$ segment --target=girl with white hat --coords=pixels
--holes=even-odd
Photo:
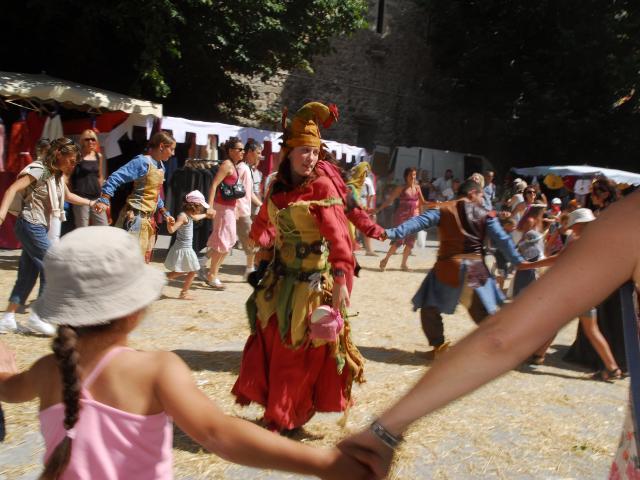
[[[59,328],[53,344],[54,354],[41,358],[28,370],[18,374],[11,354],[0,341],[0,401],[22,403],[38,397],[41,429],[45,444],[45,469],[40,479],[172,479],[172,459],[173,419],[183,431],[207,449],[231,461],[256,467],[281,469],[328,479],[363,478],[367,472],[354,461],[346,458],[336,449],[316,449],[273,434],[247,421],[227,416],[197,388],[188,366],[173,353],[136,351],[127,346],[129,333],[140,323],[147,306],[159,297],[165,280],[161,272],[145,264],[136,240],[121,229],[97,225],[73,231],[51,248],[44,261],[48,282],[36,306],[38,314]]]

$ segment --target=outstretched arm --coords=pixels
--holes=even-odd
[[[488,218],[486,223],[487,233],[496,247],[506,258],[509,262],[518,265],[525,262],[524,258],[519,254],[511,237],[502,227],[499,221],[495,218]]]
[[[4,223],[7,214],[16,194],[18,194],[28,187],[31,183],[35,181],[35,178],[28,174],[20,177],[9,186],[5,192],[0,205],[0,226]]]
[[[356,207],[347,211],[346,215],[349,221],[354,225],[356,229],[362,232],[366,237],[381,239],[384,233],[384,229],[372,220],[369,214],[361,207]]]
[[[443,355],[409,392],[379,418],[379,422],[393,435],[399,435],[417,419],[446,405],[515,367],[567,322],[592,305],[600,302],[629,278],[640,279],[639,257],[640,247],[640,193],[636,193],[609,207],[587,230],[578,242],[561,255],[550,270],[518,296],[513,302],[482,323],[480,327]],[[380,477],[387,473],[393,452],[369,432],[365,431],[342,443],[343,450],[368,463]]]
[[[365,478],[367,470],[354,461],[344,457],[335,449],[318,449],[290,440],[247,421],[227,415],[198,388],[187,365],[173,353],[163,352],[159,358],[156,392],[166,412],[184,432],[211,452],[216,454],[228,461],[253,467],[278,469],[308,475],[315,475],[326,479],[357,478]]]
[[[388,239],[393,240],[399,239],[418,232],[438,225],[440,220],[440,211],[437,209],[429,209],[417,216],[415,216],[395,228],[386,229],[385,232]]]
[[[28,370],[22,372],[18,372],[15,362],[15,356],[1,340],[0,342],[0,401],[15,403],[20,403],[32,400],[37,396],[37,389],[34,377],[37,370],[41,369],[44,357],[39,360]]]

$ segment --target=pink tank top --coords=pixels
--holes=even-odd
[[[399,203],[394,215],[394,224],[399,225],[410,219],[416,215],[416,211],[418,207],[420,198],[417,189],[413,195],[409,194],[407,189],[404,189],[398,199]]]
[[[125,412],[94,400],[89,391],[91,385],[112,358],[121,352],[130,349],[126,347],[115,347],[104,355],[92,372],[87,376],[82,386],[79,419],[70,434],[74,437],[70,461],[61,478],[65,480],[85,479],[100,480],[134,479],[147,480],[173,479],[172,454],[173,428],[171,419],[164,413],[147,416]],[[64,413],[64,405],[60,403],[41,411],[39,415],[42,433],[45,443],[45,462],[66,435],[63,425]]]

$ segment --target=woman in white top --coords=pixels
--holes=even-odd
[[[71,175],[78,160],[79,154],[78,146],[69,138],[59,138],[52,142],[43,162],[32,162],[18,176],[17,180],[7,189],[0,205],[0,226],[4,221],[10,208],[15,206],[14,200],[17,195],[22,197],[22,204],[19,208],[15,229],[16,236],[22,245],[22,249],[16,282],[9,298],[9,303],[0,324],[0,334],[18,330],[15,318],[15,313],[19,305],[25,305],[39,275],[41,292],[45,283],[42,275],[43,259],[51,243],[48,235],[51,224],[64,221],[64,200],[77,205],[93,206],[95,201],[77,196],[66,189],[63,177]],[[56,331],[51,325],[40,320],[36,314],[32,312],[27,324],[29,330],[46,335],[53,335]]]

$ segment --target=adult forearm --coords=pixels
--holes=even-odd
[[[6,191],[0,204],[0,222],[4,222],[8,213],[9,206],[10,206],[14,199],[16,194],[16,189],[10,186]]]
[[[81,197],[71,192],[67,191],[66,190],[65,199],[65,200],[75,205],[85,206],[89,206],[89,207],[93,205],[93,201],[92,200]]]
[[[411,391],[381,418],[381,423],[393,433],[400,433],[413,421],[468,393],[514,367],[553,335],[561,326],[592,305],[600,302],[613,291],[632,276],[637,264],[638,236],[620,234],[630,210],[611,209],[613,214],[597,220],[579,241],[566,250],[556,261],[556,265],[536,282],[530,285],[509,305],[487,320],[474,332],[439,359]],[[597,261],[593,260],[594,251],[599,255]],[[609,247],[602,249],[604,243]]]
[[[440,215],[438,210],[427,210],[421,214],[413,217],[397,227],[384,230],[386,231],[387,237],[391,240],[402,238],[437,225],[439,223]]]

